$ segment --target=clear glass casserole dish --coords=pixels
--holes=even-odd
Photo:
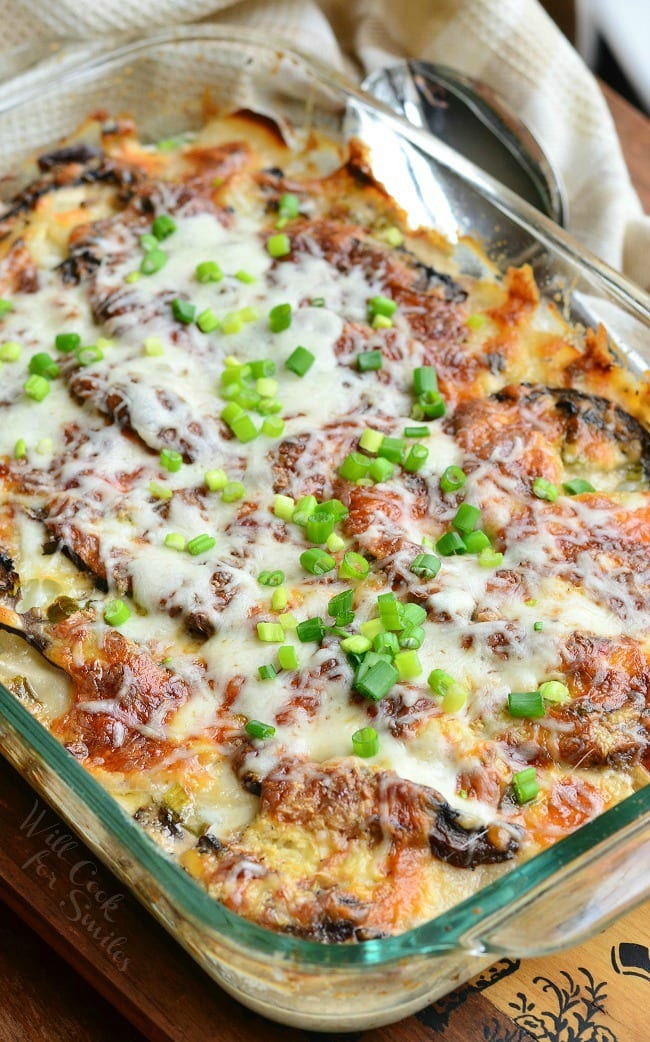
[[[240,918],[216,903],[162,852],[61,745],[0,684],[0,747],[9,759],[224,989],[258,1012],[288,1024],[319,1030],[344,1031],[372,1027],[400,1019],[439,997],[504,954],[521,957],[544,954],[582,940],[647,895],[647,869],[650,846],[650,788],[646,787],[573,834],[431,922],[401,935],[350,946],[321,945],[273,933]],[[316,126],[333,134],[357,134],[369,145],[375,172],[413,221],[433,225],[453,241],[464,231],[478,234],[488,252],[504,263],[531,263],[542,292],[562,295],[569,319],[588,325],[603,322],[626,364],[640,376],[644,368],[642,350],[650,329],[650,302],[644,294],[592,257],[538,213],[455,154],[359,92],[344,79],[298,55],[242,31],[195,27],[170,30],[141,41],[117,43],[83,62],[53,60],[38,81],[12,81],[0,90],[0,143],[7,170],[18,169],[25,160],[76,129],[90,111],[100,108],[133,114],[145,139],[155,141],[199,127],[208,101],[210,110],[246,107],[275,119],[289,139]],[[5,197],[15,193],[17,180],[8,176],[2,183]]]

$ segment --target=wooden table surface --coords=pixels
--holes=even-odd
[[[324,1037],[277,1027],[248,1012],[220,992],[132,899],[125,895],[119,925],[128,936],[129,974],[123,973],[104,951],[99,959],[96,944],[60,908],[59,923],[46,906],[51,899],[32,865],[25,868],[23,863],[40,850],[39,842],[22,834],[26,844],[13,861],[6,854],[3,838],[14,834],[35,803],[32,793],[10,768],[0,760],[0,804],[11,796],[0,819],[0,880],[4,880],[0,910],[0,1042],[190,1042],[217,1039],[227,1042],[249,1042],[263,1036],[266,1042],[313,1042]],[[436,1038],[456,1042],[642,1042],[650,1036],[645,1014],[650,996],[650,918],[646,908],[634,912],[584,946],[561,955],[522,964],[502,959],[488,988],[484,976],[400,1026],[359,1035],[366,1042],[416,1042]],[[650,121],[608,88],[604,89],[617,126],[630,172],[646,212],[650,212]],[[123,893],[123,887],[99,867],[114,893]]]

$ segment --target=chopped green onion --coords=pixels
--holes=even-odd
[[[150,233],[141,234],[139,241],[143,250],[148,251],[154,250],[159,248],[159,241],[156,236]]]
[[[226,473],[223,469],[214,469],[205,472],[204,477],[204,482],[209,491],[219,491],[224,488],[228,481]]]
[[[107,624],[115,627],[120,626],[126,622],[130,617],[131,613],[129,608],[125,602],[120,599],[115,599],[108,602],[104,607],[103,618]]]
[[[165,535],[164,541],[164,545],[169,548],[180,552],[186,550],[186,540],[182,534],[177,532],[170,532]]]
[[[368,472],[371,462],[368,457],[358,452],[352,451],[344,460],[340,466],[338,472],[340,476],[349,481],[355,481],[360,478],[365,477]]]
[[[404,469],[408,472],[416,472],[422,468],[429,456],[429,450],[425,445],[417,444],[412,446],[404,462]]]
[[[374,618],[361,623],[359,628],[362,634],[372,640],[383,631],[383,626],[380,618]]]
[[[230,425],[231,429],[239,441],[243,443],[247,443],[257,437],[259,432],[250,416],[246,415],[240,415],[235,418]]]
[[[243,318],[239,312],[236,311],[226,314],[221,322],[221,329],[224,334],[231,335],[238,333],[243,328],[244,324]]]
[[[370,649],[372,645],[370,640],[361,634],[350,636],[341,641],[341,648],[345,653],[354,654],[363,654]]]
[[[292,516],[292,521],[302,527],[306,527],[309,518],[313,515],[316,510],[318,505],[315,496],[311,495],[301,497],[297,502]]]
[[[384,296],[378,295],[369,299],[367,303],[368,312],[371,318],[378,314],[387,317],[391,317],[397,309],[397,303],[391,299]]]
[[[177,321],[188,325],[194,322],[196,310],[196,307],[190,302],[186,300],[178,298],[174,298],[170,304],[173,316]]]
[[[423,668],[416,650],[404,650],[395,655],[394,662],[398,670],[399,674],[401,680],[409,680],[413,679],[422,673]]]
[[[306,531],[308,541],[312,543],[321,544],[325,543],[330,534],[332,534],[336,520],[332,517],[319,517],[314,514],[307,520]]]
[[[512,692],[508,694],[508,709],[511,716],[530,719],[543,717],[545,713],[543,698],[539,690],[530,692]]]
[[[283,611],[287,607],[288,599],[286,588],[279,584],[273,591],[271,602],[272,610],[280,612]]]
[[[144,255],[139,267],[140,272],[145,275],[152,275],[162,269],[166,263],[168,258],[166,252],[160,249],[152,249]]]
[[[23,438],[19,438],[15,443],[14,452],[14,459],[20,459],[25,458],[27,454],[27,449],[25,440]]]
[[[376,730],[370,726],[366,726],[354,732],[351,737],[353,750],[354,754],[362,758],[369,758],[375,756],[379,750],[379,737]]]
[[[263,642],[272,643],[283,643],[284,639],[284,629],[280,622],[258,622],[256,627],[258,639]]]
[[[296,635],[301,642],[312,642],[321,643],[324,635],[324,627],[321,617],[313,617],[299,623],[296,628]]]
[[[285,421],[280,417],[269,416],[264,419],[261,429],[264,435],[274,438],[281,437],[285,429]]]
[[[543,621],[537,620],[539,621],[535,621],[533,627],[534,631],[538,632],[542,632],[544,628],[544,625]]]
[[[359,353],[356,358],[357,368],[360,372],[372,371],[381,369],[383,362],[381,350],[373,350]]]
[[[393,463],[397,463],[401,464],[404,460],[406,453],[406,443],[403,438],[391,437],[384,437],[378,451],[378,456],[386,459]]]
[[[452,526],[464,535],[466,535],[475,529],[480,520],[481,514],[480,509],[467,503],[461,503],[452,521]]]
[[[81,343],[81,338],[79,334],[72,332],[57,334],[55,338],[55,346],[56,350],[62,353],[69,353],[75,350]]]
[[[441,562],[438,557],[432,554],[425,554],[424,553],[416,556],[411,565],[410,570],[419,577],[428,580],[435,578],[440,570],[441,566]]]
[[[173,493],[171,488],[156,481],[152,481],[149,483],[148,490],[149,494],[154,498],[162,500],[166,500],[172,498]]]
[[[267,250],[271,257],[275,259],[283,257],[287,255],[291,252],[291,243],[289,237],[283,233],[270,236],[267,240],[266,245]]]
[[[441,536],[437,541],[435,545],[437,552],[442,556],[465,555],[467,551],[463,538],[457,531],[449,531]]]
[[[416,403],[411,410],[411,417],[415,419],[436,419],[445,415],[446,411],[446,405],[442,396],[439,392],[430,391],[419,396]]]
[[[427,612],[425,608],[418,604],[414,603],[409,603],[402,605],[403,617],[406,623],[418,626],[427,619]]]
[[[251,719],[245,724],[245,730],[248,735],[256,739],[263,740],[271,738],[275,735],[276,731],[274,726],[257,720]]]
[[[384,437],[383,433],[371,428],[366,428],[363,432],[359,440],[359,446],[367,452],[375,454],[380,446]]]
[[[256,377],[253,372],[253,366],[251,366],[251,372],[256,381],[256,390],[262,397],[273,398],[277,394],[279,386],[278,381],[269,376],[262,376]]]
[[[393,323],[392,319],[380,314],[376,314],[372,319],[372,326],[374,330],[391,328],[393,327]]]
[[[427,437],[430,433],[428,426],[411,426],[404,428],[403,433],[404,437],[416,439],[418,438]]]
[[[440,478],[440,488],[445,493],[456,491],[463,487],[466,481],[466,474],[460,467],[452,465],[447,467]]]
[[[102,349],[97,345],[87,345],[76,348],[74,353],[77,360],[82,367],[86,367],[98,361],[101,361],[104,357]]]
[[[447,690],[442,698],[442,708],[445,713],[454,713],[463,708],[467,700],[468,695],[467,690],[455,681]]]
[[[273,679],[277,676],[277,672],[272,664],[266,664],[258,667],[258,675],[261,680],[268,680]]]
[[[195,269],[195,277],[199,283],[220,282],[223,278],[223,273],[218,263],[211,261],[205,261],[198,264]]]
[[[399,642],[395,633],[391,632],[378,632],[372,639],[373,650],[380,654],[394,656],[399,652]]]
[[[0,299],[0,317],[2,317],[8,313],[13,310],[13,304],[9,301],[5,299]]]
[[[244,411],[241,406],[234,402],[230,402],[221,410],[220,417],[230,428],[235,420],[240,418],[244,415]]]
[[[48,352],[38,352],[31,357],[28,366],[29,373],[45,377],[49,380],[57,378],[60,374],[60,367],[51,356]]]
[[[423,627],[411,623],[407,623],[404,628],[399,634],[398,639],[399,647],[407,649],[419,649],[424,642],[425,634]]]
[[[284,521],[291,521],[294,513],[295,503],[292,497],[276,494],[274,498],[274,503],[273,512],[275,516]]]
[[[141,279],[141,273],[138,271],[132,271],[126,275],[124,281],[128,284],[133,284]]]
[[[282,303],[273,307],[269,313],[269,327],[273,333],[278,333],[287,329],[291,326],[292,316],[292,308],[290,303]]]
[[[557,486],[553,483],[542,477],[538,477],[534,479],[532,486],[532,492],[536,497],[553,503],[557,500],[559,493]]]
[[[553,703],[561,704],[571,700],[571,696],[568,687],[564,684],[558,681],[546,681],[540,685],[539,692],[542,698],[546,701]]]
[[[146,356],[155,357],[163,355],[164,351],[162,343],[160,339],[155,337],[147,337],[144,342],[144,352]]]
[[[269,378],[275,374],[276,368],[275,362],[269,358],[264,358],[251,361],[248,365],[251,378],[257,381]],[[267,396],[272,397],[277,391],[277,382],[275,386]],[[265,393],[258,387],[259,394]]]
[[[152,231],[157,240],[163,240],[176,231],[176,223],[171,217],[166,214],[159,214],[154,220],[152,224]]]
[[[312,548],[303,552],[300,556],[300,562],[303,568],[311,574],[316,575],[321,575],[331,571],[336,567],[336,562],[334,558],[321,549],[316,548]]]
[[[299,216],[300,201],[297,195],[290,193],[284,193],[280,198],[278,202],[278,214],[281,219],[288,220],[294,219]]]
[[[402,612],[402,606],[397,600],[394,593],[390,592],[378,596],[377,601],[379,613],[384,629],[388,631],[398,631],[403,629],[404,623]]]
[[[478,330],[482,328],[486,321],[486,316],[479,314],[473,314],[468,317],[466,321],[466,325],[470,328],[474,330]]]
[[[311,298],[309,302],[311,306],[316,307],[325,307],[326,302],[324,297],[315,297]]]
[[[438,392],[437,372],[433,366],[416,367],[413,371],[413,385],[414,393],[418,396],[422,395],[428,392]]]
[[[51,389],[50,382],[44,377],[37,374],[31,374],[23,385],[23,389],[26,395],[34,401],[41,402],[49,394]]]
[[[368,472],[369,477],[375,482],[379,483],[389,479],[393,475],[395,468],[394,464],[387,459],[380,457],[371,462]]]
[[[295,616],[292,612],[286,612],[278,616],[278,621],[285,631],[297,628],[297,620]]]
[[[274,587],[278,587],[285,581],[285,573],[281,570],[276,570],[274,571],[264,571],[259,574],[258,578],[258,582],[262,585]]]
[[[332,553],[342,550],[345,546],[345,540],[334,531],[327,539],[326,542],[327,549]]]
[[[285,367],[299,376],[303,377],[311,367],[315,360],[315,356],[309,351],[302,346],[298,346],[285,361]]]
[[[391,661],[379,657],[367,668],[363,668],[370,657],[370,652],[358,667],[353,684],[353,688],[365,697],[376,702],[384,698],[399,679],[399,672]]]
[[[216,540],[213,536],[204,533],[196,536],[187,542],[187,552],[193,556],[197,556],[207,552],[213,548],[216,544]]]
[[[393,247],[398,247],[402,245],[404,241],[404,235],[397,226],[389,226],[383,233],[382,238],[387,244]]]
[[[486,533],[481,530],[474,530],[463,536],[466,548],[468,553],[477,554],[483,550],[490,547],[490,541]]]
[[[325,518],[333,517],[337,522],[348,516],[349,510],[340,500],[333,498],[334,499],[324,501],[317,505],[314,512],[318,517]]]
[[[363,579],[368,575],[369,569],[369,563],[363,556],[353,551],[347,551],[344,555],[338,571],[338,577],[342,579]]]
[[[278,658],[281,668],[287,670],[294,670],[298,668],[298,660],[296,650],[293,645],[283,645],[278,650]]]
[[[18,360],[22,352],[22,348],[19,343],[12,341],[8,341],[0,345],[0,361],[5,361],[10,362]]]
[[[530,767],[514,774],[512,778],[512,784],[516,801],[521,805],[535,799],[539,792],[539,785],[537,779],[535,767]]]
[[[222,490],[222,500],[226,503],[232,503],[242,499],[245,494],[246,489],[243,483],[236,481],[228,481]]]
[[[251,284],[256,281],[256,277],[250,273],[249,273],[244,270],[241,270],[235,273],[235,278],[241,282],[247,284]]]
[[[196,324],[200,331],[206,334],[212,332],[218,328],[220,323],[219,319],[212,309],[208,308],[201,312],[196,319]]]
[[[496,551],[491,548],[486,548],[480,551],[478,561],[480,566],[488,568],[497,568],[503,563],[503,553]]]
[[[161,467],[172,473],[178,472],[181,468],[183,461],[182,455],[178,451],[167,449],[163,449],[160,454],[159,461]]]
[[[441,669],[434,669],[429,675],[428,680],[428,684],[435,695],[444,696],[456,681],[450,674]]]
[[[585,493],[592,493],[596,491],[593,485],[584,479],[576,478],[562,484],[564,491],[573,496]]]
[[[352,589],[347,589],[334,596],[328,603],[328,614],[335,618],[343,614],[351,611],[353,602],[354,593]]]

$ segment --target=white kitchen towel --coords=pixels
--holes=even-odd
[[[70,0],[0,0],[0,16],[3,32],[0,42],[0,77],[37,75],[51,48],[63,39],[74,54],[92,49],[101,37],[118,33],[145,34],[160,26],[199,21],[217,21],[260,28],[356,77],[407,56],[441,62],[483,80],[500,93],[537,136],[564,180],[569,202],[569,228],[588,248],[650,290],[650,217],[644,216],[630,181],[609,109],[594,77],[536,0],[365,0],[153,0],[102,0],[101,4]]]

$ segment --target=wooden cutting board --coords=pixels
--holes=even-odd
[[[0,760],[0,877],[3,899],[147,1038],[159,1042],[260,1042],[317,1042],[327,1036],[290,1029],[261,1019],[225,995],[172,940],[4,760]],[[433,1038],[453,1042],[640,1042],[650,1039],[650,1024],[645,1010],[650,999],[650,928],[646,905],[583,946],[554,957],[524,962],[504,959],[459,990],[398,1025],[342,1037],[349,1042],[417,1042]],[[29,1010],[18,1010],[0,996],[0,1036],[1,1040],[56,1038],[35,1032],[18,1033],[17,1017],[23,1030]]]

